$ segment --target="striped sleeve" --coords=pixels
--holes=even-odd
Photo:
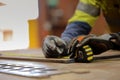
[[[81,22],[85,22],[91,26],[91,28],[94,24],[94,23],[100,14],[100,10],[99,5],[96,4],[96,0],[80,0],[75,11],[74,15],[69,19],[68,23],[79,21]]]

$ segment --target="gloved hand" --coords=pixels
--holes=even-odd
[[[92,62],[93,60],[93,52],[90,46],[87,44],[86,43],[80,46],[78,45],[81,44],[82,41],[84,41],[84,39],[88,37],[87,35],[83,35],[73,38],[68,46],[68,54],[70,54],[70,58],[74,59],[76,63],[77,62],[84,62],[84,63],[88,62]],[[89,37],[90,37],[91,36],[89,36]]]
[[[75,58],[76,61],[81,62],[91,62],[93,59],[93,55],[99,54],[113,48],[113,44],[109,41],[110,37],[110,36],[106,34],[101,36],[97,36],[93,34],[89,34],[91,35],[82,35],[77,37],[72,40],[70,45],[69,46],[68,50],[68,54],[70,54],[70,58]]]
[[[44,54],[46,58],[59,58],[67,55],[67,44],[64,42],[66,41],[64,41],[60,38],[56,36],[51,36],[53,35],[49,36],[46,36],[44,40],[43,39],[42,49]]]
[[[89,45],[92,49],[94,53],[95,54],[99,54],[107,50],[112,49],[113,49],[113,45],[111,41],[112,36],[109,35],[111,34],[106,34],[99,36],[93,35],[95,34],[91,34],[86,36],[81,40],[79,40],[79,45],[78,43],[77,47],[80,47],[84,45]],[[78,38],[81,37],[80,35]]]

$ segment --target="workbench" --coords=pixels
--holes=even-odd
[[[77,63],[70,59],[46,59],[42,53],[41,49],[28,49],[26,50],[22,50],[4,51],[0,51],[0,65],[4,65],[4,67],[6,63],[7,65],[8,66],[3,69],[1,69],[0,78],[0,80],[120,80],[120,51],[110,50],[103,53],[99,55],[95,55],[94,57],[94,61],[91,63]],[[16,65],[21,65],[26,67],[26,70],[25,68],[19,69],[22,70],[20,71],[25,70],[32,71],[27,69],[33,67],[35,68],[38,67],[40,68],[41,66],[42,71],[35,75],[28,75],[23,71],[23,73],[16,72],[16,74],[13,74],[7,73],[11,70],[8,70],[9,65],[15,66]],[[14,67],[14,70],[16,70],[20,67],[18,66],[19,67]],[[6,73],[5,73],[1,71],[5,69],[6,71]],[[38,71],[37,69],[36,71]],[[21,74],[23,75],[20,75]],[[40,75],[41,74],[43,75]]]

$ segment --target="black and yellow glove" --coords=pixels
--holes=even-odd
[[[92,62],[93,60],[93,52],[91,47],[87,44],[85,44],[81,46],[78,45],[82,43],[81,42],[88,36],[84,35],[80,35],[82,36],[79,36],[75,38],[72,40],[71,41],[68,47],[68,54],[71,56],[69,57],[73,59],[77,62],[81,62],[85,63],[88,62]]]
[[[72,40],[70,45],[69,46],[68,50],[68,54],[70,54],[70,58],[72,58],[76,60],[74,61],[81,62],[89,62],[93,61],[93,55],[96,55],[106,51],[113,48],[113,44],[109,41],[108,42],[107,38],[111,38],[109,36],[106,38],[106,35],[98,36],[91,34],[89,35],[82,35],[77,37]]]

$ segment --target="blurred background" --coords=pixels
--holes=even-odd
[[[46,35],[53,35],[60,36],[61,34],[64,30],[67,24],[68,19],[72,16],[75,10],[77,4],[79,0],[0,0],[0,50],[5,50],[24,49],[34,49],[41,48],[42,42],[42,41]],[[107,32],[107,25],[102,15],[102,11],[101,14],[97,21],[96,22],[91,32],[92,33],[97,34],[99,35]]]

